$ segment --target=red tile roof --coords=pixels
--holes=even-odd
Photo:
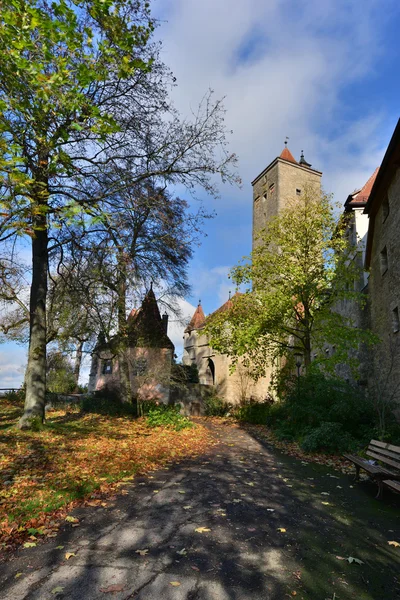
[[[233,298],[237,297],[242,295],[242,293],[240,292],[236,292],[232,297],[232,298],[229,298],[222,306],[215,310],[212,314],[221,313],[219,312],[224,312],[231,309],[233,305],[233,301],[232,303]]]
[[[206,318],[205,317],[201,304],[199,303],[194,313],[190,322],[186,328],[184,333],[189,333],[193,330],[200,329],[204,327]]]
[[[279,158],[298,164],[297,162],[291,153],[289,149],[285,146],[285,147],[281,153]]]
[[[349,195],[345,203],[346,207],[351,206],[349,207],[358,206],[362,206],[366,204],[370,195],[372,188],[376,178],[379,171],[379,167],[377,167],[371,176],[367,181],[362,188],[356,191]]]

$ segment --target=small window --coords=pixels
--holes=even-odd
[[[383,202],[382,207],[382,222],[384,222],[388,216],[390,210],[388,197],[386,196]]]
[[[299,195],[297,196],[301,195],[301,189],[297,188],[296,189],[296,195]]]
[[[102,369],[102,373],[103,375],[107,375],[112,374],[112,360],[110,359],[105,359],[107,360],[103,360]]]
[[[269,187],[269,193],[271,196],[274,192],[275,188],[275,184],[273,182]]]
[[[396,333],[398,332],[400,328],[399,311],[398,307],[395,307],[392,311],[392,322],[393,332]]]
[[[146,373],[147,369],[147,362],[146,358],[138,358],[133,362],[132,369],[132,375],[135,377],[142,376]]]
[[[380,253],[380,261],[381,273],[382,275],[387,271],[388,267],[388,255],[387,248],[386,245]]]

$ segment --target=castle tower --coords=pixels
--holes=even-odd
[[[252,182],[253,192],[253,250],[255,245],[258,234],[261,229],[265,228],[270,219],[284,209],[286,205],[304,192],[305,188],[315,188],[316,193],[320,193],[322,173],[311,168],[310,164],[306,161],[302,152],[299,162],[296,161],[285,142],[285,146],[280,156],[274,159]]]

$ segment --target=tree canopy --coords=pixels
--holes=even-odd
[[[363,303],[363,295],[355,290],[354,282],[359,276],[359,267],[346,235],[345,223],[341,220],[338,224],[330,197],[311,188],[307,188],[261,231],[251,256],[232,270],[231,277],[237,286],[250,285],[245,294],[235,294],[230,311],[218,312],[207,322],[206,331],[210,337],[210,343],[215,349],[232,357],[234,364],[241,355],[256,378],[264,374],[266,367],[282,356],[291,357],[297,352],[302,354],[306,369],[323,364],[326,370],[341,362],[352,363],[351,350],[362,341],[369,341],[369,334],[354,326],[353,320],[340,309],[340,301]],[[325,350],[328,346],[335,350],[327,356]]]

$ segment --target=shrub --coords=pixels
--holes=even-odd
[[[11,390],[7,392],[2,395],[2,398],[4,398],[11,404],[13,404],[19,406],[24,404],[25,398],[25,390],[23,387],[20,389],[15,391]]]
[[[173,405],[155,404],[149,410],[146,420],[147,424],[151,427],[168,426],[177,431],[187,428],[193,427],[194,425],[188,418],[181,415],[180,412],[180,404]]]
[[[304,451],[309,452],[316,452],[320,451],[328,453],[342,452],[354,449],[357,445],[356,440],[346,431],[340,423],[334,422],[323,422],[320,426],[313,430],[305,436],[301,444]]]
[[[135,405],[131,403],[122,401],[118,392],[115,388],[106,388],[81,398],[81,410],[85,412],[110,415],[111,416],[121,416],[125,415],[136,416],[137,409]]]
[[[268,415],[271,409],[271,402],[249,402],[243,404],[235,410],[235,416],[241,421],[242,421],[254,424],[259,424],[266,425]]]
[[[219,397],[215,395],[209,395],[205,397],[204,402],[205,414],[206,416],[223,417],[231,410],[232,406]]]

